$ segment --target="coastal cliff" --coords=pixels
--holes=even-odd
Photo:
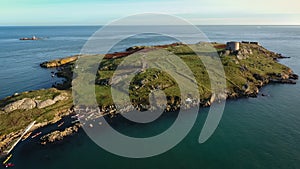
[[[56,75],[66,79],[63,83],[54,85],[57,89],[54,88],[27,92],[8,97],[0,101],[0,138],[0,151],[3,152],[17,137],[21,135],[23,129],[33,120],[38,120],[33,130],[52,124],[59,122],[63,117],[74,114],[74,109],[81,109],[88,110],[89,116],[83,118],[87,121],[108,115],[112,117],[117,116],[117,111],[109,92],[112,81],[111,79],[115,70],[125,57],[137,52],[146,52],[160,49],[164,49],[178,56],[186,63],[193,73],[198,83],[201,100],[195,100],[191,99],[183,105],[180,105],[182,99],[177,92],[178,87],[173,79],[165,72],[158,70],[146,70],[136,75],[130,85],[130,95],[133,107],[137,110],[142,111],[149,109],[149,101],[148,96],[151,91],[159,89],[165,92],[167,99],[167,104],[165,110],[169,112],[176,111],[181,108],[188,109],[194,106],[199,106],[206,107],[219,100],[228,98],[233,99],[244,97],[256,97],[259,93],[260,88],[269,83],[280,83],[295,84],[299,76],[294,74],[292,70],[278,62],[278,59],[285,58],[280,54],[274,53],[257,44],[245,44],[241,43],[238,51],[227,50],[225,44],[213,43],[200,43],[194,45],[212,45],[216,50],[219,55],[225,71],[227,84],[226,91],[222,94],[211,93],[209,76],[203,63],[197,59],[199,59],[192,49],[187,45],[179,43],[156,46],[140,46],[128,48],[125,52],[121,52],[105,55],[104,59],[100,64],[98,73],[96,77],[96,98],[98,102],[100,112],[94,109],[85,106],[79,107],[73,107],[73,102],[71,94],[71,84],[73,76],[74,63],[78,59],[79,55],[69,57],[41,63],[40,67],[49,68],[58,67]],[[44,133],[41,137],[41,142],[45,143],[60,140],[69,135],[77,131],[80,126],[77,122],[66,126],[60,130],[55,129],[48,133]],[[133,110],[131,107],[125,105],[118,111],[125,113]]]

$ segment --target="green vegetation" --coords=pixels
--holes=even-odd
[[[222,55],[220,58],[223,65],[226,76],[228,95],[234,97],[251,95],[256,95],[258,88],[262,86],[262,84],[269,83],[269,79],[275,78],[280,79],[272,75],[279,74],[290,74],[291,70],[287,67],[274,60],[275,54],[257,45],[241,45],[241,51],[246,50],[252,50],[248,55],[247,53],[247,58],[239,59],[236,54]],[[192,72],[197,81],[201,100],[208,100],[211,96],[211,83],[210,78],[215,78],[216,82],[218,77],[209,77],[207,70],[200,58],[205,57],[206,61],[206,65],[213,67],[216,57],[216,53],[225,53],[225,49],[226,45],[222,44],[214,44],[212,49],[208,43],[193,45],[188,45],[170,46],[164,49],[176,55],[185,62]],[[165,92],[166,96],[175,97],[180,97],[180,93],[176,81],[169,75],[165,72],[153,69],[149,69],[139,73],[135,76],[130,84],[130,98],[133,104],[133,105],[148,104],[148,97],[151,90],[160,89]],[[112,105],[113,102],[110,96],[110,81],[116,69],[124,60],[124,58],[118,58],[114,59],[104,59],[100,65],[97,78],[96,93],[98,103],[102,106]],[[188,81],[190,78],[182,76],[182,81]],[[131,66],[138,67],[138,64],[133,61]],[[169,67],[176,71],[180,71],[178,67]],[[195,52],[195,50],[201,57],[197,56]],[[125,72],[131,70],[122,70]],[[219,72],[213,72],[217,75]],[[122,91],[119,91],[121,96]],[[197,51],[198,48],[202,50]],[[212,67],[211,70],[215,71]]]
[[[4,113],[4,112],[0,114],[0,135],[7,134],[23,129],[30,123],[35,120],[39,123],[42,122],[48,122],[52,120],[57,116],[63,111],[68,110],[72,105],[72,99],[68,99],[67,101],[59,101],[55,104],[45,108],[41,109],[36,108],[28,110],[16,110],[12,112],[8,113]],[[21,93],[20,95],[4,98],[1,102],[0,108],[2,108],[8,104],[24,98],[33,98],[44,101],[44,100],[51,99],[63,93],[67,94],[70,98],[70,91],[61,91],[51,88],[49,89],[45,89],[28,92]]]
[[[210,79],[213,78],[217,82],[220,77],[220,73],[215,69],[218,64],[217,60],[220,58],[226,75],[226,92],[228,97],[251,96],[256,96],[259,88],[273,79],[277,80],[288,79],[292,73],[290,69],[274,60],[279,56],[257,45],[241,45],[241,49],[239,53],[230,53],[225,50],[226,45],[222,44],[212,44],[206,43],[193,45],[172,45],[161,48],[147,48],[146,46],[144,51],[135,53],[126,57],[108,58],[104,59],[100,64],[96,78],[93,74],[95,73],[93,68],[98,67],[96,60],[103,55],[83,56],[90,59],[80,59],[81,65],[87,65],[78,69],[78,71],[87,70],[85,76],[75,78],[72,85],[78,85],[77,91],[72,91],[76,94],[81,94],[89,90],[88,85],[95,85],[95,94],[97,102],[100,107],[106,107],[114,104],[111,94],[112,78],[114,76],[122,80],[131,79],[130,81],[119,84],[113,90],[120,96],[126,94],[125,89],[129,89],[130,100],[134,106],[149,105],[149,95],[151,91],[159,89],[163,91],[167,97],[168,105],[176,106],[182,98],[180,94],[184,93],[185,97],[189,97],[193,98],[194,93],[185,93],[179,89],[179,86],[175,79],[185,83],[187,88],[191,88],[193,83],[197,83],[202,105],[208,102],[212,95],[211,83]],[[58,90],[53,88],[22,93],[18,95],[6,98],[0,101],[0,108],[3,109],[6,105],[25,98],[37,99],[42,101],[54,98],[62,93],[68,94],[69,99],[65,101],[59,101],[55,104],[41,109],[35,108],[28,110],[18,110],[8,113],[0,111],[0,135],[6,134],[23,129],[31,122],[35,120],[38,122],[48,122],[53,120],[71,107],[73,103],[70,90]],[[67,83],[71,85],[72,70],[75,66],[71,65],[67,65],[59,74],[67,79]],[[177,64],[177,62],[174,55],[177,55],[187,67],[183,68]],[[93,96],[82,94],[78,99],[87,100]],[[143,61],[136,61],[133,55],[145,57]],[[167,71],[173,71],[178,73],[177,77],[171,76]],[[151,65],[155,67],[153,68],[142,70],[145,65]],[[124,63],[129,67],[120,68],[119,72],[115,71]],[[207,69],[211,70],[213,77],[209,77]],[[162,57],[169,53],[173,54],[171,57]],[[140,68],[140,72],[134,72],[136,68]],[[188,75],[188,68],[192,73],[192,75]],[[150,58],[154,55],[160,58]],[[196,82],[191,81],[195,76]],[[132,76],[123,76],[127,73]],[[241,59],[240,55],[246,56]],[[168,69],[158,69],[164,67]]]

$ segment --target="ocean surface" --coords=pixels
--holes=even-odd
[[[203,144],[198,144],[198,138],[208,113],[208,108],[200,110],[196,123],[185,139],[172,149],[165,153],[154,157],[139,159],[126,158],[114,155],[97,146],[82,130],[77,134],[57,143],[44,146],[39,145],[35,139],[20,143],[13,152],[12,162],[17,169],[62,169],[67,168],[78,169],[85,168],[114,169],[118,168],[127,169],[139,168],[148,169],[162,169],[166,168],[179,169],[228,169],[238,168],[249,169],[257,168],[262,169],[300,169],[300,106],[299,101],[300,83],[295,85],[279,84],[268,85],[260,91],[268,97],[248,98],[227,101],[223,117],[217,129],[211,138]],[[0,27],[0,98],[24,91],[50,87],[60,79],[50,77],[52,69],[43,69],[38,66],[41,62],[80,53],[82,47],[90,36],[101,27],[95,26],[72,26],[68,27]],[[266,48],[276,52],[292,58],[280,60],[280,62],[292,68],[296,74],[300,74],[300,26],[199,26],[211,42],[243,41],[257,41]],[[167,129],[176,117],[167,115],[160,118],[149,126],[142,126],[135,124],[115,124],[122,132],[146,135]],[[173,39],[155,35],[132,37],[124,44],[118,46],[114,51],[121,51],[131,46],[138,45],[164,44],[177,42]],[[30,37],[34,35],[45,39],[37,41],[19,41],[19,37]],[[191,120],[187,112],[186,123]],[[185,36],[194,37],[186,32]],[[123,33],[116,32],[116,36]]]

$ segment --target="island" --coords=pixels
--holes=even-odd
[[[116,108],[110,94],[111,79],[118,65],[128,56],[138,52],[148,52],[163,49],[179,57],[183,60],[193,73],[196,78],[201,99],[196,101],[192,98],[184,105],[180,105],[181,101],[180,95],[177,91],[178,86],[172,77],[162,70],[150,69],[138,73],[130,84],[130,98],[135,109],[141,111],[149,109],[149,92],[156,89],[163,90],[167,98],[165,112],[174,112],[181,108],[189,108],[196,106],[207,107],[220,98],[229,99],[235,99],[243,97],[258,97],[260,88],[268,84],[273,83],[295,84],[298,77],[290,68],[277,61],[285,56],[268,50],[256,42],[228,42],[228,44],[204,42],[191,45],[198,46],[212,46],[220,59],[223,65],[226,76],[226,90],[225,94],[217,96],[212,93],[210,84],[209,76],[204,65],[199,59],[195,52],[187,44],[175,43],[166,45],[148,46],[136,46],[128,48],[127,51],[108,54],[105,55],[99,67],[95,82],[96,97],[99,107],[98,112],[95,108],[80,106],[82,107],[74,106],[72,96],[72,84],[73,72],[76,60],[83,55],[77,55],[45,62],[39,65],[44,68],[57,67],[56,76],[65,78],[64,82],[54,84],[53,88],[17,93],[11,96],[5,98],[0,101],[0,153],[5,155],[7,152],[22,135],[27,126],[35,122],[29,133],[26,134],[23,139],[37,139],[42,144],[46,144],[61,140],[65,137],[79,130],[82,125],[92,125],[89,121],[105,116],[112,118],[118,116]],[[76,109],[86,109],[91,112],[85,117],[80,117],[74,113]],[[48,133],[44,133],[38,132],[38,129],[52,125],[52,130]],[[128,112],[132,109],[124,107],[120,112]],[[86,122],[82,124],[78,119]],[[72,120],[65,120],[67,118]]]
[[[25,37],[18,39],[21,40],[40,40],[42,39],[35,36],[31,36],[33,37]]]

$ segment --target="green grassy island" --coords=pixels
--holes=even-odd
[[[226,95],[221,97],[232,99],[243,97],[256,97],[259,93],[259,89],[265,85],[271,83],[282,83],[295,84],[298,77],[290,68],[278,62],[278,59],[285,58],[280,54],[275,53],[268,50],[256,43],[239,43],[239,50],[227,50],[226,44],[202,42],[204,43],[189,45],[178,43],[168,45],[152,46],[138,46],[129,48],[124,52],[109,54],[105,55],[99,67],[95,82],[96,97],[100,111],[89,116],[86,120],[91,120],[105,115],[116,116],[116,110],[111,95],[111,79],[118,66],[126,57],[139,52],[145,53],[163,49],[179,57],[190,69],[193,73],[199,89],[200,99],[195,106],[208,107],[214,101],[209,76],[204,65],[199,58],[198,55],[202,55],[213,61],[215,56],[210,55],[210,51],[206,51],[197,55],[196,52],[190,48],[207,45],[214,47],[214,52],[221,61],[223,65],[226,78]],[[41,63],[41,67],[47,68],[54,67],[58,67],[56,75],[66,79],[63,83],[57,84],[52,88],[26,92],[7,97],[0,101],[0,152],[3,153],[20,137],[23,131],[31,122],[36,121],[32,131],[50,124],[61,123],[61,119],[66,116],[74,115],[74,111],[77,107],[73,107],[72,93],[71,88],[74,65],[79,55]],[[142,111],[148,109],[149,101],[149,94],[152,90],[161,89],[165,93],[167,100],[167,105],[165,111],[171,112],[180,109],[181,97],[176,81],[167,73],[157,69],[148,69],[137,74],[130,83],[129,88],[130,99],[135,109]],[[77,123],[73,123],[63,128],[56,129],[48,133],[43,133],[40,140],[43,144],[59,140],[77,130],[81,126]],[[190,78],[182,75],[182,80],[187,80]],[[132,63],[133,66],[138,66],[137,63]]]

